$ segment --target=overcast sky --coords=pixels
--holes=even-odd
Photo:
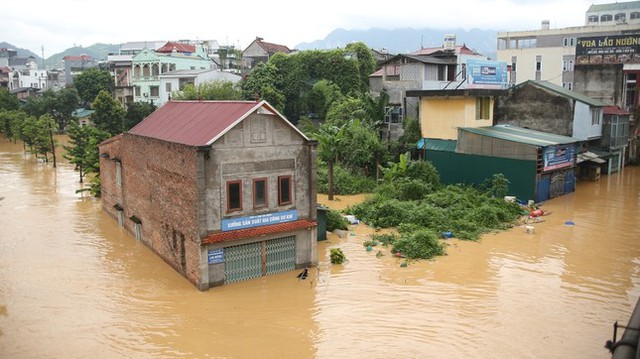
[[[557,0],[443,0],[366,1],[333,0],[315,1],[265,1],[247,0],[239,1],[193,0],[189,1],[87,0],[35,0],[29,1],[5,0],[0,8],[0,39],[21,48],[26,48],[40,55],[44,46],[45,58],[75,45],[88,46],[98,42],[116,44],[132,41],[153,41],[186,39],[216,40],[222,45],[232,45],[244,49],[258,35],[266,41],[281,44],[294,48],[300,43],[324,39],[333,29],[342,28],[347,30],[377,28],[393,29],[405,27],[443,29],[461,28],[465,29],[478,28],[488,30],[528,30],[539,29],[541,20],[549,20],[552,28],[584,25],[585,13],[591,4],[611,3],[615,1]]]

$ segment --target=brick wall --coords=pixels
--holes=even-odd
[[[124,209],[125,219],[125,227],[134,234],[135,224],[129,217],[134,216],[142,221],[142,241],[165,261],[190,281],[197,285],[200,279],[200,239],[197,232],[196,199],[197,186],[196,181],[196,166],[197,153],[194,147],[166,142],[125,133],[121,139],[101,145],[101,152],[109,153],[110,159],[101,158],[101,173],[104,209],[117,219],[117,210],[113,207],[116,203]],[[118,187],[115,180],[116,164],[112,159],[120,159],[122,171],[122,188]]]

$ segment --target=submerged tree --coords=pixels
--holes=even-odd
[[[344,137],[346,129],[346,126],[336,127],[338,126],[325,125],[320,127],[319,131],[314,134],[315,139],[319,141],[318,154],[319,159],[327,163],[328,169],[328,199],[333,201],[334,193],[334,185],[333,181],[334,175],[334,165],[340,150],[341,143]]]
[[[120,105],[108,92],[103,90],[98,95],[93,103],[93,108],[95,111],[91,116],[92,121],[98,129],[108,132],[112,135],[116,135],[122,133],[124,129],[125,118],[126,114],[124,109]]]

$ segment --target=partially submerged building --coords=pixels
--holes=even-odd
[[[458,128],[458,140],[438,139],[423,139],[419,144],[427,160],[431,161],[437,169],[443,183],[455,183],[480,184],[495,174],[501,173],[510,181],[509,194],[523,200],[533,200],[541,202],[557,196],[575,191],[576,144],[580,141],[571,137],[563,136],[507,125]]]
[[[99,144],[103,205],[104,210],[200,290],[212,287],[316,264],[316,143],[308,138],[266,102],[230,101],[170,101],[129,131]]]

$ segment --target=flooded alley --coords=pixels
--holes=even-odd
[[[545,202],[543,208],[551,213],[528,234],[522,227],[483,236],[480,242],[447,241],[447,255],[428,261],[411,262],[406,268],[383,247],[367,252],[362,244],[374,230],[363,225],[353,226],[345,239],[332,235],[318,244],[319,266],[310,270],[307,280],[297,280],[295,271],[222,286],[202,293],[102,212],[100,201],[75,191],[81,186],[71,164],[59,159],[57,170],[24,153],[22,143],[14,144],[2,138],[0,142],[0,358],[369,358],[610,358],[604,344],[612,335],[613,322],[626,323],[640,295],[640,225],[640,167],[626,167],[622,173],[602,177],[598,182],[578,182],[577,192]],[[331,265],[328,256],[329,248],[341,247],[348,260],[344,265]],[[329,206],[346,207],[355,198],[338,196]]]

